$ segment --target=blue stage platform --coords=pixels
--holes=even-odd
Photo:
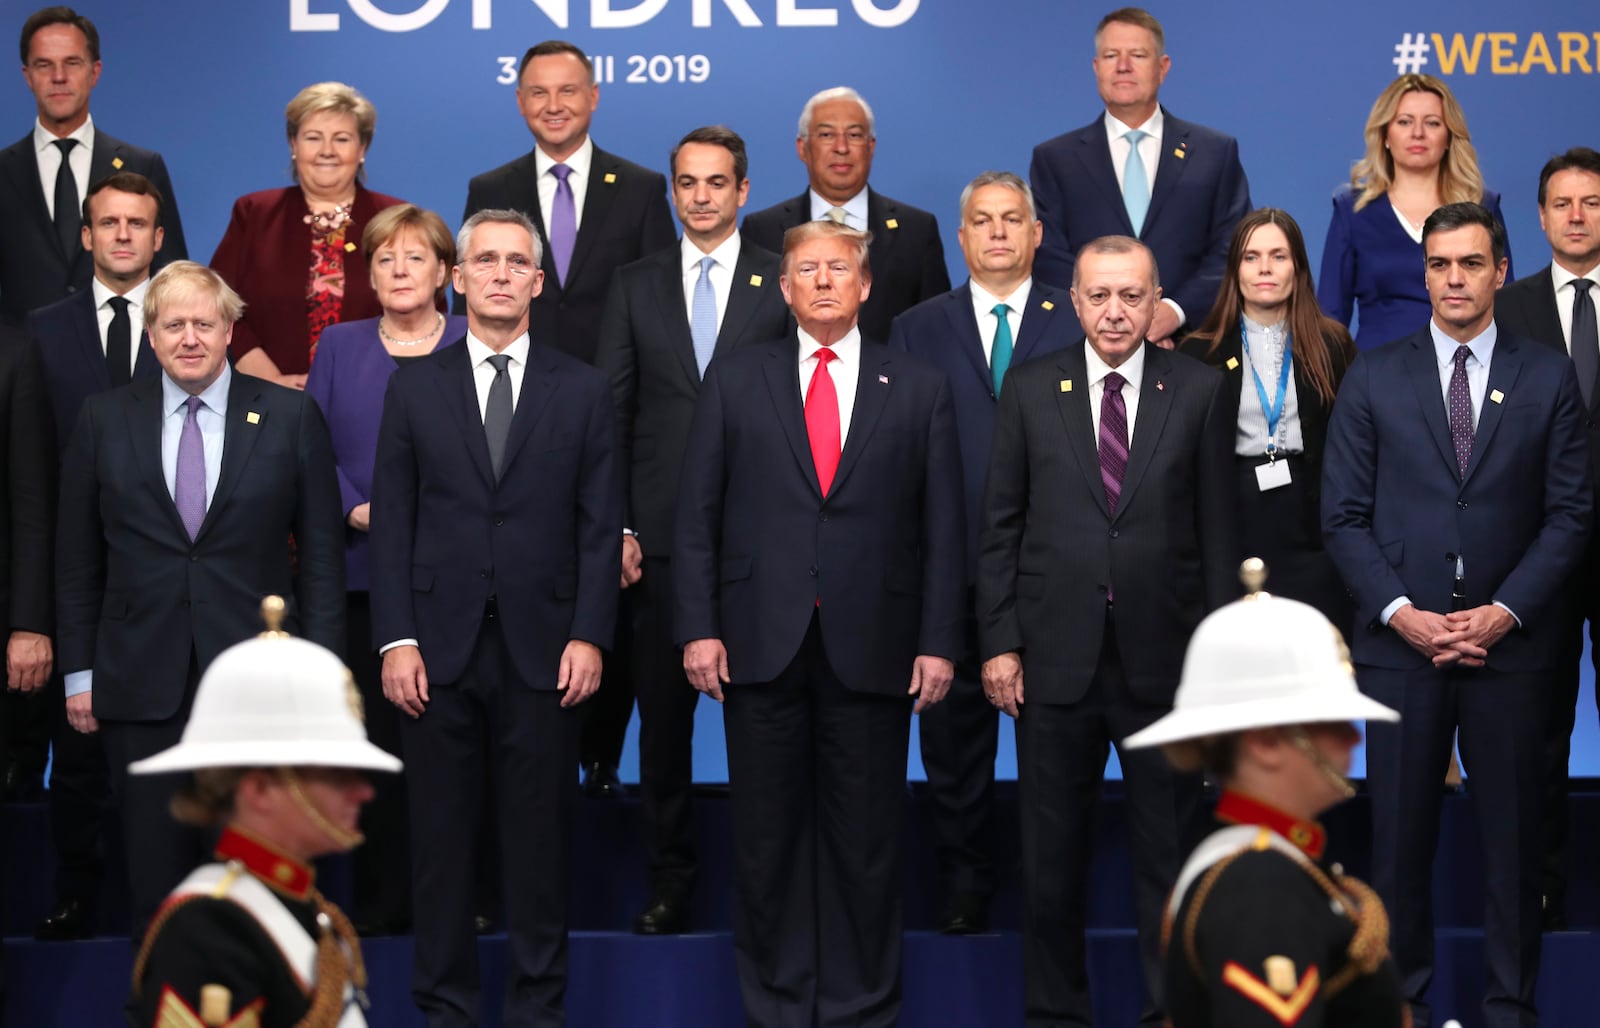
[[[696,800],[704,858],[692,936],[650,940],[627,935],[626,927],[646,896],[638,807],[634,801],[580,801],[568,1007],[573,1028],[716,1028],[741,1024],[729,925],[730,876],[727,802],[718,789],[705,788]],[[19,1027],[117,1025],[133,951],[115,923],[127,908],[120,883],[108,883],[102,903],[103,938],[76,944],[37,944],[27,938],[27,929],[50,902],[48,836],[42,807],[25,805],[0,808],[0,853],[4,859],[7,1002],[0,1024]],[[1019,900],[1015,883],[1015,787],[1002,785],[1000,813],[1004,882],[996,903],[993,935],[950,939],[931,932],[939,901],[926,799],[919,788],[908,790],[907,842],[914,857],[908,863],[904,1019],[906,1027],[1010,1028],[1021,1024]],[[1434,985],[1435,1009],[1475,1028],[1483,982],[1481,865],[1477,856],[1477,825],[1466,797],[1448,798],[1434,886],[1439,935],[1439,964]],[[1600,1024],[1590,985],[1600,961],[1600,844],[1600,793],[1585,789],[1572,797],[1574,867],[1586,870],[1572,879],[1568,916],[1576,930],[1547,936],[1539,996],[1542,1024],[1562,1028]],[[1103,1026],[1133,1025],[1139,1012],[1137,955],[1121,798],[1113,786],[1103,804],[1091,906],[1091,972],[1096,985],[1096,1021]],[[367,939],[374,1026],[420,1025],[409,998],[410,938]],[[1336,857],[1360,874],[1367,845],[1365,801],[1359,798],[1329,818]],[[492,933],[479,941],[486,1000],[483,1025],[498,1025],[505,950],[504,936]],[[336,898],[348,888],[347,864],[335,860],[322,870],[324,887]]]

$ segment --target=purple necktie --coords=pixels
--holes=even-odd
[[[1473,439],[1472,405],[1465,364],[1472,351],[1467,345],[1458,344],[1454,356],[1454,368],[1448,385],[1448,404],[1451,433],[1460,475],[1463,480],[1471,459]]]
[[[1111,372],[1104,379],[1098,446],[1101,474],[1110,514],[1115,517],[1119,503],[1129,453],[1127,411],[1121,391],[1126,381],[1119,373]]]
[[[206,513],[206,470],[203,438],[197,419],[197,412],[204,405],[199,396],[189,396],[185,402],[187,410],[179,441],[174,492],[175,504],[192,542],[198,534]]]
[[[551,169],[551,173],[559,180],[552,206],[549,233],[552,253],[559,281],[565,286],[577,235],[575,201],[568,179],[573,169],[563,163],[557,163]]]

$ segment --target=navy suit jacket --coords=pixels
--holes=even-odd
[[[893,319],[915,305],[949,290],[951,286],[936,218],[928,212],[868,189],[868,228],[872,235],[869,258],[872,280],[871,292],[858,313],[860,329],[867,338],[882,340],[889,336]],[[782,255],[784,234],[791,228],[812,220],[809,190],[799,196],[745,216],[742,231],[746,240]]]
[[[1161,152],[1143,230],[1137,235],[1155,254],[1164,295],[1180,304],[1190,324],[1198,324],[1214,304],[1222,282],[1231,235],[1238,220],[1252,208],[1235,138],[1165,114]],[[1134,235],[1112,162],[1103,114],[1087,126],[1040,143],[1033,151],[1030,179],[1044,236],[1033,267],[1036,279],[1064,289],[1070,288],[1077,251],[1090,240],[1107,235]]]
[[[494,477],[465,338],[423,360],[400,368],[390,377],[380,428],[371,504],[373,642],[380,646],[405,638],[416,639],[431,682],[454,683],[468,666],[490,596],[497,599],[508,651],[524,686],[554,691],[564,647],[573,638],[611,648],[619,596],[622,518],[609,386],[602,373],[551,347],[533,344],[515,408],[500,479]]]
[[[1496,294],[1496,322],[1508,331],[1546,347],[1559,355],[1568,356],[1566,338],[1562,331],[1550,265],[1537,272],[1507,285]],[[1591,456],[1591,478],[1600,492],[1600,390],[1596,390],[1584,420]]]
[[[582,212],[566,281],[558,277],[539,201],[535,153],[531,152],[471,179],[462,221],[483,208],[522,210],[536,225],[543,251],[544,285],[530,308],[531,338],[547,341],[587,364],[594,364],[603,307],[615,270],[670,245],[676,236],[663,175],[595,147]],[[458,295],[456,311],[465,313]]]
[[[0,321],[20,327],[27,312],[87,289],[94,271],[88,252],[76,244],[64,253],[49,211],[39,173],[31,130],[27,136],[0,152],[0,224],[6,227],[0,234]],[[90,186],[120,169],[143,174],[162,192],[164,243],[156,254],[152,272],[188,255],[174,191],[162,155],[120,141],[96,127],[94,146],[90,161]]]
[[[372,481],[383,402],[388,380],[399,366],[383,346],[377,317],[327,326],[319,340],[317,356],[308,375],[305,390],[317,402],[328,423],[339,483],[341,512],[345,518],[347,587],[354,592],[369,589],[369,533],[349,526],[348,517],[352,509],[371,500]],[[464,336],[467,327],[465,317],[449,316],[436,349]]]
[[[798,337],[737,350],[711,363],[701,388],[680,485],[673,563],[676,642],[721,638],[733,684],[761,683],[775,680],[799,652],[814,615],[820,619],[822,640],[834,673],[850,690],[904,697],[916,656],[961,657],[963,538],[960,459],[949,385],[942,373],[913,358],[864,340],[850,428],[829,494],[822,496],[809,444],[800,391]]]
[[[54,598],[53,543],[56,496],[56,462],[55,441],[45,403],[45,389],[37,346],[17,331],[0,325],[0,637],[20,629],[53,636],[55,621]]]
[[[623,470],[625,523],[639,535],[642,549],[653,557],[670,558],[678,480],[701,382],[684,297],[681,245],[677,243],[618,271],[602,318],[597,364],[610,378],[615,400],[619,465]],[[744,240],[732,276],[731,290],[713,352],[714,361],[742,345],[768,342],[790,330],[790,313],[779,288],[779,257]]]
[[[1427,659],[1378,621],[1383,608],[1404,594],[1420,609],[1440,613],[1451,610],[1456,556],[1463,558],[1467,608],[1500,601],[1522,622],[1489,652],[1488,665],[1508,672],[1555,668],[1573,641],[1562,606],[1562,587],[1583,554],[1591,528],[1592,494],[1580,396],[1571,362],[1547,348],[1499,331],[1465,479],[1459,475],[1432,337],[1427,329],[1360,355],[1344,379],[1330,420],[1322,495],[1325,545],[1355,599],[1358,628],[1350,646],[1357,662],[1392,669],[1420,668]]]
[[[908,353],[942,370],[949,379],[961,452],[966,505],[967,541],[965,568],[969,585],[975,581],[978,538],[993,435],[997,399],[972,303],[970,282],[925,302],[895,318],[890,337],[890,347]],[[1068,293],[1034,281],[1013,346],[1012,367],[1073,344],[1076,323]]]
[[[26,330],[39,344],[53,408],[58,440],[64,446],[77,422],[80,409],[87,398],[112,389],[100,334],[92,287],[85,289],[61,301],[28,313],[25,323]],[[148,333],[140,329],[133,373],[135,379],[153,378],[160,374],[160,368],[149,342]]]
[[[203,671],[221,650],[261,632],[260,601],[270,593],[289,601],[285,629],[342,654],[345,612],[342,533],[336,480],[326,426],[315,403],[303,394],[235,371],[230,386],[220,478],[197,537],[191,542],[165,481],[161,456],[162,378],[144,379],[86,400],[63,461],[58,537],[59,669],[64,673],[93,669],[93,710],[97,718],[118,721],[160,721],[180,710],[192,653]]]

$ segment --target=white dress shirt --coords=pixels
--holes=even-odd
[[[813,190],[809,191],[812,220],[828,220],[828,211],[835,206],[840,206],[845,210],[846,216],[845,223],[847,227],[861,231],[866,231],[870,229],[868,213],[868,190],[864,187],[860,192],[842,204],[836,205],[826,200]]]
[[[567,180],[573,195],[575,210],[575,229],[581,229],[582,219],[594,149],[592,139],[586,136],[577,151],[563,162],[572,170]],[[552,207],[559,182],[551,170],[557,162],[536,145],[534,152],[538,194],[541,213],[547,237],[550,231]]]
[[[55,185],[61,162],[61,150],[53,144],[59,138],[72,138],[80,144],[71,149],[69,160],[78,193],[78,208],[80,212],[90,184],[90,169],[95,133],[92,117],[86,117],[85,123],[66,137],[59,137],[45,129],[37,118],[33,133],[37,164],[47,212],[53,221],[55,214]]]
[[[485,418],[489,394],[496,372],[488,358],[498,353],[469,331],[466,336],[466,345],[479,407],[480,418]],[[530,350],[530,335],[526,331],[499,352],[511,357],[507,368],[510,384],[512,407],[514,413],[518,401]]]
[[[1091,345],[1085,340],[1084,349],[1089,386],[1088,391],[1091,412],[1097,447],[1099,438],[1102,400],[1105,391],[1104,380],[1115,369],[1127,381],[1121,391],[1127,416],[1128,440],[1130,452],[1136,426],[1140,392],[1143,380],[1146,354],[1144,343],[1118,368],[1113,369],[1105,363]]]
[[[1129,126],[1107,111],[1104,119],[1112,165],[1120,194],[1123,188],[1126,164],[1131,148],[1125,134],[1135,129],[1145,131],[1146,137],[1139,142],[1139,153],[1153,197],[1158,170],[1164,133],[1164,115],[1159,105],[1150,118],[1140,126]],[[1172,307],[1182,325],[1188,320],[1181,306],[1171,298],[1163,297],[1162,302]]]
[[[1008,297],[996,297],[974,281],[969,282],[980,339],[986,362],[989,367],[993,367],[992,347],[999,320],[992,310],[996,304],[1004,303],[1010,308],[1006,316],[1010,327],[1014,354],[1023,313],[1031,291],[1032,278],[1025,279]]]
[[[151,281],[147,278],[122,296],[129,301],[128,310],[130,321],[130,375],[137,361],[144,330],[144,299]],[[119,295],[96,277],[91,282],[102,354],[106,354],[108,347],[108,333],[115,313],[109,301]]]
[[[686,312],[692,321],[695,289],[700,276],[700,261],[708,256],[716,261],[708,271],[715,298],[717,333],[721,329],[733,283],[733,274],[741,249],[741,234],[736,231],[709,253],[702,252],[686,235],[680,240],[683,270],[683,284]]]
[[[853,327],[848,333],[831,346],[837,358],[828,364],[828,372],[835,387],[839,412],[841,451],[847,441],[859,377],[861,337],[858,327]],[[819,362],[815,354],[822,346],[801,327],[797,331],[799,342],[799,379],[801,399],[803,405]]]
[[[1572,333],[1572,308],[1576,291],[1573,284],[1578,278],[1586,278],[1592,283],[1589,294],[1598,311],[1600,308],[1600,264],[1581,275],[1575,275],[1557,263],[1552,262],[1551,275],[1558,315],[1566,346],[1570,356]]]

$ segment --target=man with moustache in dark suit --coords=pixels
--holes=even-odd
[[[1592,480],[1600,482],[1600,340],[1595,305],[1600,296],[1600,232],[1600,151],[1579,146],[1551,159],[1541,171],[1538,193],[1539,219],[1553,250],[1549,266],[1504,287],[1496,294],[1496,322],[1518,336],[1569,354],[1578,375],[1580,394],[1585,407]],[[1565,896],[1569,869],[1567,791],[1571,736],[1575,722],[1580,673],[1582,622],[1589,621],[1591,637],[1600,645],[1600,546],[1591,539],[1589,550],[1570,583],[1572,634],[1551,701],[1550,729],[1546,744],[1547,780],[1542,897],[1543,924],[1546,931],[1566,930]]]
[[[603,306],[615,269],[668,247],[675,238],[662,175],[597,148],[588,132],[600,95],[591,60],[572,43],[549,39],[527,50],[519,68],[517,103],[537,144],[530,153],[470,180],[464,219],[485,208],[522,210],[536,225],[543,253],[543,288],[534,298],[529,316],[532,336],[594,365]],[[632,706],[627,607],[599,695],[588,706],[580,755],[588,794],[614,797],[622,792],[616,771]]]
[[[1024,902],[1023,976],[1027,1026],[1092,1024],[1084,932],[1095,804],[1110,744],[1117,744],[1126,788],[1145,986],[1152,998],[1141,1023],[1160,1024],[1160,934],[1163,905],[1181,864],[1199,793],[1199,778],[1174,773],[1159,753],[1126,749],[1120,741],[1170,710],[1189,636],[1203,616],[1237,594],[1231,526],[1233,428],[1220,372],[1148,343],[1161,295],[1155,259],[1147,247],[1127,236],[1089,241],[1078,254],[1071,296],[1086,342],[1012,370],[999,399],[978,559],[978,615],[985,689],[993,703],[1016,719]]]
[[[868,185],[876,144],[874,115],[863,97],[852,88],[840,86],[821,91],[810,98],[801,112],[795,150],[808,171],[809,185],[805,193],[747,216],[743,229],[746,240],[771,250],[782,251],[786,231],[807,221],[828,220],[871,234],[870,259],[874,286],[861,307],[860,326],[867,338],[886,340],[894,317],[916,304],[949,290],[950,282],[937,222],[933,214],[880,194]]]
[[[27,315],[27,332],[39,342],[58,439],[65,444],[87,398],[134,380],[158,377],[161,369],[144,329],[144,299],[149,285],[150,267],[163,242],[161,194],[147,178],[134,172],[118,172],[92,186],[85,202],[82,244],[96,269],[89,288]],[[100,883],[102,809],[110,789],[100,735],[76,732],[67,722],[59,676],[50,682],[53,758],[49,797],[51,824],[57,862],[55,905],[35,929],[36,937],[47,942],[86,937],[93,933],[95,902]]]
[[[1070,345],[1075,324],[1068,294],[1033,280],[1032,267],[1041,232],[1027,184],[1010,172],[981,173],[962,191],[958,240],[971,275],[968,284],[918,305],[895,319],[889,344],[941,368],[950,380],[962,453],[968,532],[965,570],[967,587],[965,647],[949,697],[920,717],[920,747],[934,809],[946,895],[938,928],[952,935],[985,931],[995,883],[992,807],[999,717],[981,689],[973,589],[982,509],[997,399],[1008,367]]]
[[[845,1024],[885,1028],[898,1023],[901,1000],[902,831],[910,715],[944,698],[960,649],[963,537],[960,461],[948,383],[940,371],[864,338],[856,319],[871,285],[866,234],[827,221],[806,223],[787,233],[781,284],[798,326],[789,337],[717,357],[702,383],[680,484],[673,553],[676,631],[688,677],[697,689],[724,703],[734,830],[736,907],[734,937],[740,985],[748,1022],[776,1028]]]
[[[640,712],[640,780],[651,848],[652,897],[633,925],[639,934],[669,934],[686,930],[696,864],[691,817],[692,739],[698,693],[687,683],[671,630],[671,544],[679,476],[700,383],[711,361],[743,345],[777,339],[787,331],[790,316],[779,288],[779,256],[742,241],[736,222],[749,190],[745,141],[726,126],[709,126],[690,131],[671,152],[672,194],[684,232],[681,242],[619,270],[601,324],[598,364],[610,376],[616,401],[619,463],[624,470],[623,588],[630,589],[634,619],[634,684]]]

